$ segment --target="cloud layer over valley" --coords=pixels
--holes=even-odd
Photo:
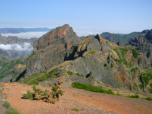
[[[0,49],[5,50],[19,51],[29,51],[27,52],[33,51],[33,47],[30,43],[24,42],[24,43],[20,45],[21,44],[5,44],[7,45],[3,44],[0,44]]]

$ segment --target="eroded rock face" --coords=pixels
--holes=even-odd
[[[37,40],[35,41],[34,46],[34,52],[29,58],[27,62],[26,76],[42,71],[46,70],[65,61],[66,60],[72,60],[74,56],[72,55],[74,55],[77,48],[78,42],[79,44],[79,39],[73,30],[70,26],[66,24],[61,27],[58,27],[50,32],[46,34]]]

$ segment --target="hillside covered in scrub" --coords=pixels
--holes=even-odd
[[[152,61],[151,56],[147,57],[145,53],[138,52],[136,49],[130,46],[119,46],[116,44],[105,39],[98,34],[95,36],[89,36],[80,41],[76,34],[70,26],[66,24],[51,31],[46,34],[35,41],[34,46],[34,52],[27,58],[26,68],[24,73],[18,77],[18,81],[29,84],[36,84],[46,85],[48,82],[52,84],[56,83],[57,78],[60,79],[63,84],[63,86],[68,87],[74,82],[77,82],[89,85],[101,87],[106,87],[125,88],[129,90],[137,91],[152,92],[152,77],[151,72],[152,70],[151,65]]]

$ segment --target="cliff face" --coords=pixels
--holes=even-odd
[[[26,72],[27,70],[26,76],[31,75],[31,74],[46,70],[50,68],[55,65],[57,65],[65,61],[66,60],[72,60],[73,58],[74,52],[77,48],[78,42],[79,44],[79,39],[71,27],[68,26],[70,25],[63,25],[62,27],[58,27],[50,32],[46,34],[37,40],[35,41],[34,46],[34,53],[28,58],[27,67]]]

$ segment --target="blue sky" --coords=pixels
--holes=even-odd
[[[0,27],[45,27],[54,28],[58,26],[60,26],[64,24],[68,24],[73,27],[74,30],[77,34],[82,35],[97,33],[107,32],[118,33],[129,33],[135,31],[141,31],[145,29],[152,29],[152,0],[0,0]]]

